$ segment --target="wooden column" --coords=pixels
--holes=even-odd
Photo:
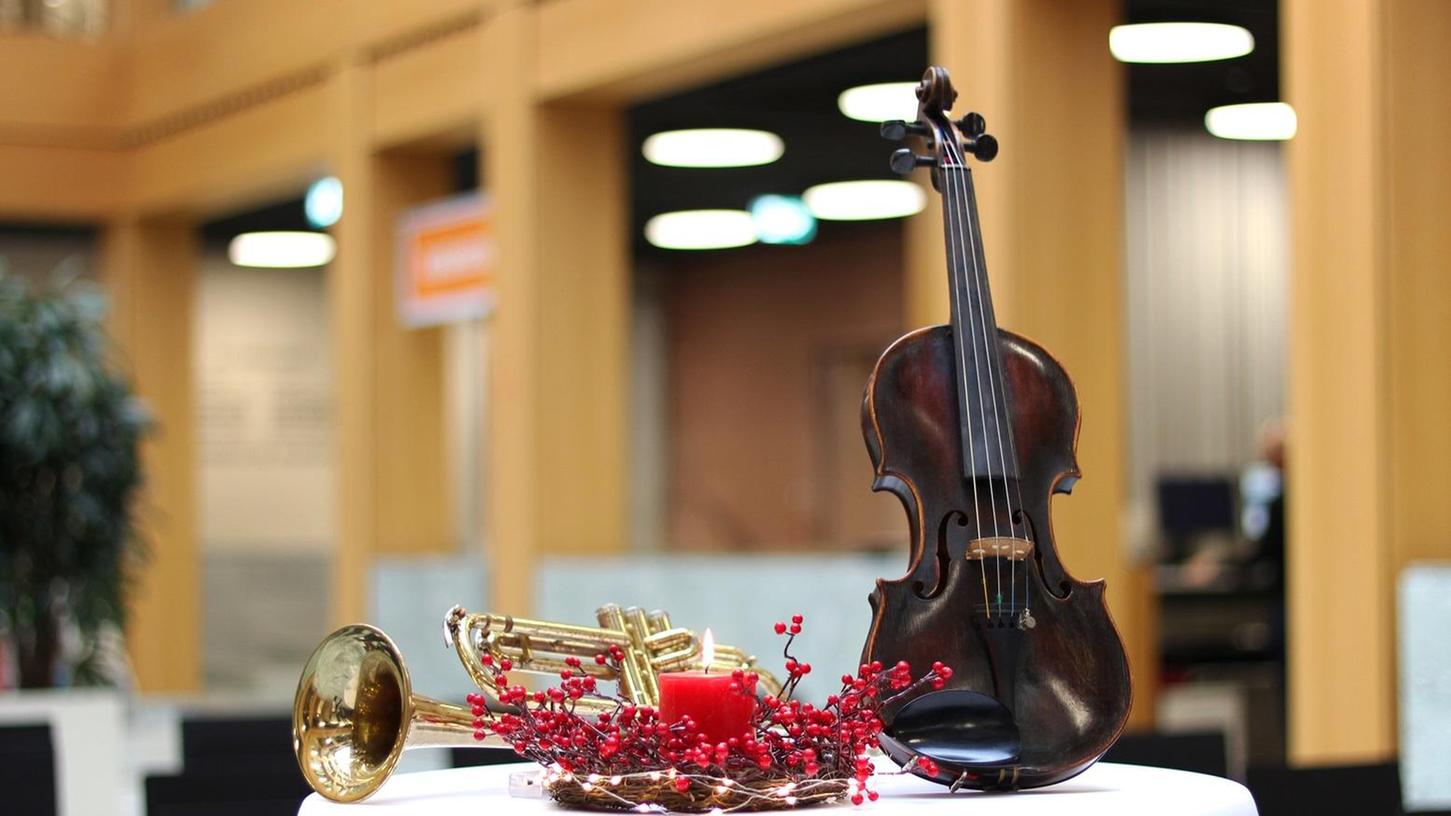
[[[628,319],[628,241],[624,130],[618,108],[537,102],[519,76],[532,76],[539,55],[531,8],[510,8],[488,21],[486,77],[496,91],[483,130],[483,187],[494,197],[499,245],[498,310],[491,322],[490,453],[486,479],[491,606],[518,615],[530,610],[534,565],[539,554],[602,554],[623,550],[627,535],[626,400]]]
[[[1451,243],[1443,219],[1451,205],[1451,111],[1439,90],[1451,81],[1451,6],[1437,1],[1288,0],[1282,3],[1286,99],[1299,113],[1299,133],[1287,146],[1293,236],[1288,457],[1290,756],[1299,764],[1381,761],[1394,755],[1396,743],[1394,590],[1399,570],[1412,559],[1451,557],[1451,475],[1443,465],[1451,455],[1451,383],[1444,370],[1451,353]]]
[[[194,439],[194,396],[192,367],[194,290],[199,255],[195,225],[124,218],[110,223],[105,228],[101,275],[112,300],[109,329],[120,349],[120,363],[153,419],[154,427],[141,446],[145,485],[135,509],[148,557],[137,566],[135,583],[130,592],[127,646],[142,692],[196,691],[200,684],[200,563],[196,518],[196,481],[198,464]]]
[[[449,192],[449,163],[440,157],[399,152],[375,153],[368,138],[373,96],[371,65],[348,62],[332,78],[333,167],[345,190],[345,212],[333,231],[339,251],[327,274],[334,363],[338,516],[333,574],[333,616],[336,624],[358,620],[366,614],[368,573],[377,554],[448,552],[455,546],[445,463],[441,335],[437,329],[406,330],[396,322],[394,300],[394,220],[403,209]]]
[[[371,74],[366,66],[347,63],[330,80],[333,170],[344,186],[344,215],[332,231],[339,248],[327,271],[328,303],[333,358],[336,480],[336,520],[331,604],[335,626],[363,619],[366,608],[368,570],[379,547],[375,510],[381,498],[375,447],[378,431],[373,403],[380,380],[375,366],[376,352],[374,323],[378,293],[374,280],[376,208],[371,150],[364,135],[371,110]]]
[[[1117,0],[979,0],[935,0],[929,6],[932,62],[947,67],[960,94],[954,113],[980,111],[1003,146],[999,158],[975,171],[989,271],[1000,325],[1039,341],[1059,359],[1073,377],[1083,411],[1078,456],[1083,476],[1072,497],[1053,503],[1055,532],[1066,567],[1079,579],[1107,579],[1109,603],[1129,655],[1135,686],[1134,727],[1151,725],[1158,668],[1156,614],[1146,569],[1129,561],[1121,523],[1126,501],[1126,403],[1122,256],[1123,210],[1122,150],[1126,117],[1122,69],[1109,55],[1106,37],[1121,12]],[[908,225],[906,300],[909,325],[945,322],[948,312],[940,212],[935,205]]]
[[[379,554],[453,553],[457,546],[447,463],[442,328],[408,329],[397,321],[395,299],[395,223],[405,209],[448,195],[452,189],[451,166],[448,157],[393,151],[372,156],[374,209],[373,246],[374,325],[379,388],[375,396],[375,465],[380,499],[376,507]]]

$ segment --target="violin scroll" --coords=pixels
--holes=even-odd
[[[999,141],[986,132],[986,122],[981,114],[971,111],[955,121],[951,119],[948,112],[958,96],[945,69],[934,67],[927,70],[915,91],[919,101],[917,121],[890,120],[882,123],[880,131],[883,138],[893,141],[901,141],[911,136],[923,137],[932,155],[918,155],[908,148],[897,149],[891,156],[890,165],[894,172],[904,176],[917,167],[928,166],[933,168],[933,184],[938,187],[937,167],[962,167],[964,155],[970,155],[982,162],[989,162],[999,154]]]

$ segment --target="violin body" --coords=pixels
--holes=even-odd
[[[942,201],[952,323],[911,332],[884,351],[867,383],[862,410],[863,429],[875,473],[874,489],[895,493],[910,517],[911,557],[905,576],[879,582],[870,599],[873,615],[862,662],[908,663],[918,670],[938,662],[948,669],[933,688],[912,687],[883,703],[881,746],[895,761],[922,777],[956,788],[1015,789],[1053,784],[1082,772],[1106,752],[1123,728],[1130,707],[1131,685],[1126,655],[1104,601],[1105,583],[1076,581],[1061,565],[1049,515],[1053,493],[1068,492],[1079,477],[1075,451],[1080,413],[1074,388],[1062,366],[1043,348],[996,325],[969,156],[986,163],[998,154],[998,143],[976,112],[954,120],[948,113],[957,95],[944,68],[931,67],[917,86],[918,120],[883,123],[882,135],[893,140],[920,136],[930,155],[903,148],[892,153],[891,167],[901,174],[926,165]]]
[[[970,540],[986,536],[962,511],[974,505],[971,482],[964,479],[954,382],[952,328],[937,325],[905,335],[882,355],[867,384],[862,409],[863,431],[876,474],[874,489],[892,492],[902,501],[911,525],[911,564],[905,577],[879,581],[870,601],[874,615],[862,659],[891,665],[902,659],[919,668],[940,660],[955,671],[947,687],[979,693],[1002,703],[1012,723],[956,723],[962,742],[1017,743],[979,746],[980,761],[944,762],[937,782],[980,789],[1010,789],[1050,785],[1078,774],[1108,750],[1124,726],[1130,705],[1130,667],[1104,601],[1104,581],[1075,581],[1062,566],[1051,534],[1050,499],[1054,492],[1067,493],[1079,476],[1075,453],[1079,414],[1074,387],[1061,365],[1040,346],[1009,332],[997,330],[1012,430],[1016,438],[1021,512],[1017,527],[1025,526],[1035,545],[1032,557],[1016,567],[1024,570],[1017,607],[1031,609],[1032,628],[1005,626],[979,613],[996,559],[968,560],[964,554]],[[904,765],[914,751],[890,737],[882,746]],[[1016,734],[972,734],[997,727]],[[1015,526],[1011,518],[995,519],[1004,529]],[[894,710],[884,711],[890,736]]]

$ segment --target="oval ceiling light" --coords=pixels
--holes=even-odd
[[[667,131],[653,134],[644,141],[641,152],[650,163],[665,166],[699,168],[756,166],[772,163],[781,157],[784,151],[784,143],[778,135],[762,130],[714,128]]]
[[[755,243],[757,239],[754,222],[750,213],[742,210],[692,210],[669,212],[652,217],[645,225],[645,237],[650,244],[664,249],[691,250],[722,249],[744,246]]]
[[[1241,140],[1289,140],[1297,133],[1297,115],[1289,104],[1278,102],[1228,105],[1212,108],[1205,114],[1205,126],[1210,133],[1218,138]]]
[[[869,220],[905,217],[919,212],[925,207],[926,195],[922,188],[913,182],[900,180],[865,180],[820,184],[807,189],[802,195],[807,207],[816,218],[823,220]]]
[[[1124,63],[1190,63],[1229,59],[1246,55],[1253,51],[1254,41],[1252,34],[1245,28],[1230,24],[1195,22],[1164,22],[1114,26],[1110,31],[1109,48],[1115,58]]]
[[[244,232],[233,238],[229,245],[228,256],[231,262],[237,266],[269,268],[300,268],[324,266],[335,257],[336,247],[334,239],[326,233],[299,231]]]
[[[918,82],[893,82],[858,86],[847,89],[838,95],[838,107],[841,113],[851,119],[869,122],[880,122],[892,120],[916,121],[918,102],[915,92]]]

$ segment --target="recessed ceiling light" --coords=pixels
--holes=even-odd
[[[891,120],[916,121],[918,102],[915,92],[917,82],[892,82],[856,86],[843,91],[838,97],[838,107],[842,114],[852,119],[870,122],[881,122]]]
[[[1287,140],[1293,138],[1297,131],[1297,115],[1289,104],[1278,102],[1228,105],[1212,108],[1205,115],[1205,126],[1212,135],[1225,139],[1248,140]]]
[[[784,142],[774,133],[759,130],[714,128],[667,131],[653,134],[643,142],[642,152],[646,159],[657,165],[700,168],[717,167],[738,167],[768,164],[780,158],[784,151]]]
[[[1112,55],[1123,63],[1189,63],[1229,59],[1246,55],[1253,51],[1254,41],[1252,34],[1245,28],[1230,24],[1194,22],[1165,22],[1114,26],[1110,31],[1109,46]]]
[[[333,238],[326,233],[298,231],[244,232],[231,240],[228,250],[228,256],[232,264],[248,267],[279,268],[298,268],[324,266],[335,257],[336,246]]]
[[[757,239],[754,224],[750,213],[742,210],[693,210],[669,212],[652,217],[645,226],[645,238],[654,246],[667,249],[690,250],[721,249],[744,246],[755,243]]]
[[[309,222],[314,228],[323,229],[329,227],[338,222],[343,212],[343,188],[339,178],[329,176],[316,180],[307,190],[304,201],[304,211]]]
[[[762,243],[773,244],[799,245],[809,243],[815,236],[817,229],[816,221],[800,197],[769,194],[758,197],[751,202],[750,211],[757,237]]]
[[[921,211],[926,204],[926,193],[914,182],[899,180],[863,180],[829,183],[811,187],[802,194],[805,203],[815,217],[824,220],[869,220],[895,218],[909,216]]]

